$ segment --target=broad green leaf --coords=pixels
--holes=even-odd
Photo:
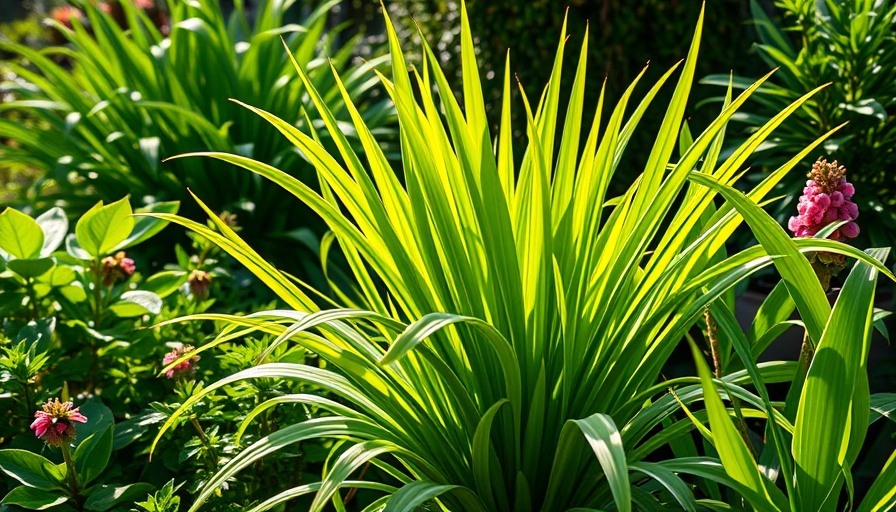
[[[102,485],[93,489],[85,502],[84,507],[87,510],[102,512],[124,503],[131,503],[137,499],[151,493],[154,488],[151,484],[141,482],[122,486]]]
[[[104,206],[102,201],[98,203],[81,217],[76,225],[75,232],[79,246],[94,258],[98,259],[108,254],[128,238],[134,227],[134,219],[129,201],[127,197]]]
[[[66,253],[77,260],[82,260],[86,261],[91,259],[91,255],[80,246],[75,233],[71,233],[65,238]]]
[[[30,321],[20,329],[15,338],[15,343],[18,343],[23,340],[30,349],[34,344],[33,353],[41,353],[47,351],[53,338],[53,334],[56,328],[56,317],[49,317]]]
[[[680,458],[663,461],[658,464],[674,472],[692,475],[724,485],[733,489],[744,496],[751,495],[752,491],[736,479],[729,475],[725,467],[716,459],[708,457],[692,457],[688,458]],[[787,510],[787,500],[777,487],[770,484],[769,489],[774,506],[766,505],[756,506],[756,510]]]
[[[786,286],[802,317],[808,331],[814,341],[820,340],[825,324],[830,313],[830,308],[820,284],[808,260],[800,254],[790,237],[772,218],[742,193],[707,176],[694,172],[690,178],[697,183],[717,190],[743,216],[752,229],[756,237],[770,255],[779,257],[773,260],[776,267],[783,277]]]
[[[13,489],[3,498],[2,504],[7,505],[16,505],[31,510],[43,510],[66,502],[70,498],[59,490],[44,490],[21,486]]]
[[[896,451],[894,451],[873,483],[858,508],[857,512],[877,512],[893,510],[896,505]]]
[[[64,475],[55,464],[41,456],[28,451],[17,449],[0,450],[0,469],[26,486],[32,488],[44,490],[64,489]]]
[[[17,259],[9,261],[7,265],[9,269],[26,279],[34,279],[44,275],[54,267],[55,263],[53,258],[49,257],[44,258],[30,259]]]
[[[177,201],[151,204],[145,207],[139,208],[135,211],[136,219],[132,230],[127,237],[114,248],[113,251],[122,250],[139,244],[147,240],[155,235],[167,226],[168,222],[162,219],[145,216],[139,214],[158,212],[172,214],[176,214],[181,204]]]
[[[35,258],[40,255],[44,244],[44,234],[37,222],[29,216],[14,209],[7,207],[0,215],[0,248],[16,258],[25,259]]]
[[[113,430],[113,426],[111,424],[103,430],[92,435],[80,442],[75,451],[73,457],[80,485],[86,486],[104,471],[109,461],[112,452]]]
[[[441,485],[430,482],[420,481],[414,481],[403,486],[390,497],[383,512],[398,512],[411,510],[415,510],[426,502],[433,499],[444,493],[459,489],[459,486],[453,485]]]
[[[159,295],[150,291],[142,290],[132,290],[122,293],[120,300],[110,305],[108,310],[119,317],[125,318],[149,314],[159,314],[162,306],[162,300]]]
[[[598,413],[582,420],[570,420],[564,426],[551,473],[551,479],[548,485],[547,500],[568,500],[567,493],[574,492],[568,480],[575,476],[568,473],[568,463],[579,455],[578,435],[583,434],[598,460],[610,487],[617,509],[622,512],[631,511],[631,491],[625,453],[621,437],[612,419],[606,415]]]
[[[40,281],[52,287],[62,287],[70,284],[77,278],[77,274],[73,268],[69,266],[62,265],[55,267],[49,272],[40,277]]]
[[[840,474],[846,461],[846,450],[852,437],[864,436],[864,432],[850,432],[851,403],[860,378],[865,378],[865,361],[870,341],[874,293],[878,272],[874,267],[858,261],[844,283],[811,363],[801,395],[796,419],[792,450],[795,463],[795,480],[799,495],[798,506],[806,510],[834,510],[841,480]],[[867,253],[881,261],[890,250],[872,249]]]
[[[62,245],[68,232],[69,222],[63,210],[58,207],[54,207],[34,219],[42,229],[44,236],[44,241],[40,254],[43,258],[49,256]]]
[[[484,501],[492,509],[509,507],[506,491],[502,496],[501,492],[495,498],[495,489],[491,488],[495,480],[491,478],[492,472],[501,470],[490,466],[490,462],[493,454],[490,439],[492,431],[492,423],[501,406],[508,402],[504,399],[494,404],[484,413],[473,437],[472,455],[473,459],[472,463],[474,476],[479,487],[477,490]],[[496,503],[500,504],[498,508]]]
[[[156,273],[145,280],[141,285],[141,289],[150,292],[154,293],[163,299],[175,292],[178,288],[187,283],[189,276],[187,272],[179,270],[170,270]]]
[[[896,393],[878,393],[870,397],[871,407],[871,415],[870,413],[869,423],[872,423],[882,417],[884,417],[892,421],[896,422]]]
[[[770,498],[758,467],[748,447],[734,425],[719,395],[708,367],[696,345],[691,340],[690,345],[704,392],[704,399],[714,440],[714,445],[724,468],[732,478],[750,492],[744,497],[757,509],[779,510]]]
[[[83,287],[83,286],[73,284],[62,287],[59,291],[66,299],[74,303],[79,303],[85,301],[87,298],[87,293]]]
[[[693,492],[683,480],[672,472],[660,465],[644,462],[641,462],[628,465],[631,471],[640,472],[661,484],[675,499],[682,508],[689,512],[696,512],[696,503]]]
[[[94,397],[87,400],[79,406],[80,412],[89,420],[85,423],[75,423],[76,435],[76,448],[82,442],[94,434],[104,432],[110,426],[114,424],[113,412],[98,398]],[[100,341],[109,342],[115,338],[102,335],[94,331],[92,334]]]

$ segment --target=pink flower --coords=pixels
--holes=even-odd
[[[843,194],[839,191],[835,191],[830,195],[831,201],[831,207],[840,207],[844,203],[845,199]]]
[[[62,5],[64,6],[57,7],[51,10],[49,14],[54,20],[60,23],[69,29],[73,28],[72,18],[77,18],[78,20],[83,22],[85,18],[84,14],[78,9],[69,5]]]
[[[42,439],[48,444],[57,447],[71,443],[75,438],[76,434],[73,422],[85,423],[89,420],[79,412],[79,408],[72,409],[72,402],[60,402],[57,398],[44,404],[41,411],[35,413],[35,420],[30,426],[36,436]]]
[[[120,251],[113,256],[108,256],[102,260],[102,269],[104,277],[104,282],[105,286],[110,286],[119,280],[129,278],[135,271],[136,267],[133,259],[126,257],[125,252]]]
[[[165,372],[166,377],[170,379],[191,378],[195,373],[197,364],[200,359],[199,355],[195,355],[177,364]],[[190,345],[184,345],[181,347],[173,350],[164,356],[163,361],[163,365],[167,366],[173,363],[185,355],[193,351],[194,347]]]
[[[855,190],[853,185],[849,183],[844,181],[842,184],[837,187],[837,190],[841,192],[847,199],[851,199],[851,197],[855,194]]]
[[[858,236],[860,231],[858,225],[854,222],[850,222],[842,226],[839,230],[844,237],[849,238],[854,238]]]
[[[797,206],[798,215],[789,219],[788,228],[796,237],[813,236],[826,226],[839,221],[855,221],[858,216],[858,206],[850,200],[855,191],[853,186],[845,180],[846,169],[835,161],[829,164],[825,159],[820,159],[814,164],[805,188]],[[832,232],[829,238],[835,240],[853,238],[859,234],[858,226],[853,222]]]
[[[825,213],[821,222],[826,225],[835,222],[839,219],[839,210],[835,207],[830,207]]]

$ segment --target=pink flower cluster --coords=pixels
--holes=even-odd
[[[72,409],[72,402],[61,402],[57,399],[49,401],[41,407],[44,410],[35,412],[35,420],[30,426],[36,435],[50,445],[58,447],[71,442],[75,439],[75,433],[74,422],[85,423],[89,420],[79,412],[79,408]]]
[[[854,186],[845,180],[845,168],[838,166],[836,161],[829,165],[824,159],[815,164],[798,203],[798,215],[790,218],[788,227],[796,237],[806,237],[813,236],[826,226],[839,221],[849,221],[831,234],[829,238],[833,240],[844,240],[857,237],[859,233],[859,227],[854,221],[858,216],[858,207],[851,199],[855,192]]]
[[[188,378],[194,376],[197,364],[200,359],[199,355],[195,355],[177,364],[165,372],[166,377],[170,379]],[[193,351],[194,347],[190,345],[185,345],[166,354],[163,359],[163,365],[167,366],[174,362],[183,356]]]
[[[102,268],[105,286],[110,286],[121,280],[128,278],[134,273],[136,269],[134,260],[125,256],[125,252],[119,251],[113,256],[108,256],[102,260]]]

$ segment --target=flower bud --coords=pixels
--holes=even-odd
[[[190,291],[193,296],[196,300],[203,301],[207,299],[209,295],[209,291],[211,284],[211,275],[204,271],[200,270],[193,270],[188,280]]]

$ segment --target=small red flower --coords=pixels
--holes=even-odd
[[[50,10],[50,17],[67,28],[72,29],[73,27],[72,18],[77,18],[78,20],[83,22],[85,18],[84,14],[78,9],[69,5],[64,5]]]
[[[170,379],[191,378],[195,373],[197,364],[200,359],[199,355],[195,355],[185,360],[165,372],[166,377]],[[163,365],[167,366],[174,362],[183,356],[193,351],[194,347],[190,345],[185,345],[166,354],[163,359]]]
[[[61,402],[57,399],[47,401],[42,407],[42,411],[35,412],[35,420],[30,426],[36,436],[42,439],[48,444],[57,447],[68,444],[74,441],[76,435],[74,426],[74,422],[85,423],[89,420],[79,412],[79,408],[72,408],[73,402]]]
[[[126,257],[125,252],[120,251],[113,256],[108,256],[102,260],[102,269],[104,277],[104,282],[105,286],[109,286],[120,280],[130,277],[135,271],[135,264],[133,259]]]

